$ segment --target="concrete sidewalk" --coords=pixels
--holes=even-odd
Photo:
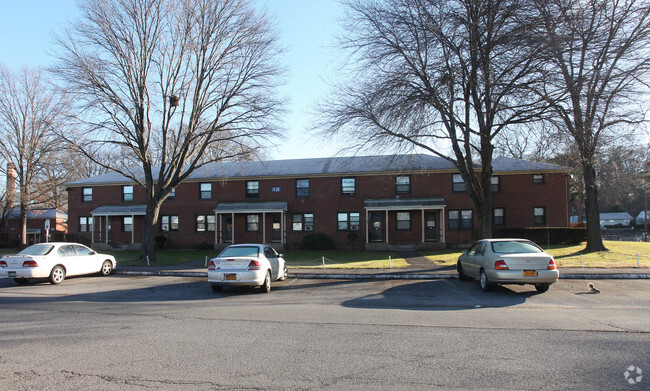
[[[315,279],[405,279],[422,280],[459,278],[454,266],[438,266],[431,261],[421,262],[422,260],[409,260],[411,266],[404,268],[382,269],[350,269],[324,268],[289,268],[289,278]],[[193,277],[202,277],[207,278],[207,269],[204,262],[198,260],[182,264],[166,266],[118,266],[113,273],[119,275],[166,276]],[[560,268],[560,279],[650,279],[650,268],[623,268],[615,269],[593,268]]]

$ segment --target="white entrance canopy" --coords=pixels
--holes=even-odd
[[[288,202],[272,201],[270,202],[227,202],[218,204],[214,211],[218,220],[221,215],[228,214],[232,214],[232,243],[236,243],[234,237],[234,214],[262,214],[262,236],[264,242],[266,239],[266,213],[281,213],[280,226],[281,236],[280,241],[283,245],[285,242],[286,231],[285,217],[288,207]],[[215,242],[221,243],[223,239],[219,241],[219,235],[220,229],[215,229]],[[223,224],[219,223],[220,228]]]
[[[96,216],[103,216],[107,218],[105,220],[106,224],[106,231],[108,234],[109,227],[108,216],[131,216],[134,221],[134,216],[146,216],[146,205],[105,205],[97,208],[90,212],[93,219],[93,224],[92,229],[91,242],[94,243],[94,237]],[[133,227],[131,231],[132,239],[132,243],[134,243],[134,231]],[[102,228],[99,224],[100,237]],[[108,242],[108,235],[105,235],[107,244]]]

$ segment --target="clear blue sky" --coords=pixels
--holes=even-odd
[[[333,58],[332,47],[333,37],[338,27],[338,20],[341,10],[337,0],[257,0],[260,5],[265,6],[271,15],[275,17],[281,35],[282,45],[288,48],[286,62],[289,68],[289,83],[283,90],[283,94],[289,99],[288,114],[286,118],[286,126],[289,133],[285,142],[278,148],[268,150],[268,158],[273,159],[316,157],[330,156],[337,152],[337,147],[327,145],[307,134],[313,120],[310,114],[313,108],[314,101],[326,92],[325,80],[330,78]],[[76,0],[0,0],[0,62],[8,66],[16,68],[26,65],[31,67],[46,66],[52,62],[50,55],[52,44],[51,34],[79,16]]]

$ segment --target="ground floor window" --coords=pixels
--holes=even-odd
[[[314,217],[313,213],[305,213],[303,214],[293,214],[292,219],[292,227],[293,231],[313,231],[314,221]]]
[[[473,229],[473,214],[471,209],[467,210],[448,210],[449,229],[454,229],[458,230],[463,229]]]
[[[79,232],[90,232],[92,228],[93,223],[93,219],[92,217],[88,217],[82,216],[83,217],[79,217]]]
[[[161,231],[166,232],[177,232],[179,228],[179,220],[178,216],[172,216],[162,216],[161,219]]]
[[[259,215],[247,215],[247,231],[254,232],[260,231],[259,230]]]
[[[337,222],[337,229],[341,231],[358,231],[360,227],[360,213],[356,212],[352,212],[350,213],[338,213]]]
[[[214,232],[216,225],[216,219],[215,215],[196,215],[196,232]]]
[[[122,220],[122,232],[133,232],[133,217],[123,217]]]
[[[534,224],[537,225],[542,225],[546,224],[546,218],[545,207],[535,207],[534,210]]]
[[[409,212],[397,212],[396,217],[397,223],[397,227],[396,225],[397,230],[410,230],[411,228],[411,213]]]
[[[494,208],[493,211],[492,221],[493,225],[497,226],[501,226],[505,225],[505,208]]]

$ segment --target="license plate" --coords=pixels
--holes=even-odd
[[[14,271],[9,271],[8,273],[8,277],[16,277],[16,272]]]
[[[524,276],[527,277],[536,277],[537,275],[537,271],[533,270],[525,270],[524,272]]]
[[[225,280],[236,280],[236,274],[226,274],[225,276]]]

